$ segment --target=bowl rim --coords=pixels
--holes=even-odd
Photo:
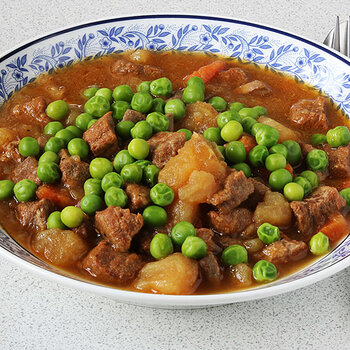
[[[350,265],[350,255],[332,265],[305,277],[285,283],[265,288],[243,290],[243,291],[215,294],[193,295],[169,295],[146,293],[125,290],[102,285],[87,281],[74,279],[39,267],[13,254],[4,248],[0,246],[0,254],[9,260],[26,269],[48,280],[60,283],[66,286],[115,299],[121,302],[146,306],[175,307],[185,306],[189,307],[212,306],[259,299],[277,295],[304,287],[319,281],[340,271]],[[350,59],[344,55],[323,44],[292,32],[279,29],[275,27],[254,22],[227,17],[177,13],[171,14],[151,14],[139,14],[131,16],[111,17],[91,21],[81,22],[79,24],[62,27],[48,32],[43,35],[38,35],[11,48],[0,54],[0,63],[15,54],[35,44],[58,35],[97,25],[132,20],[157,19],[184,19],[207,20],[231,23],[265,30],[289,37],[315,47],[340,60],[350,67]]]

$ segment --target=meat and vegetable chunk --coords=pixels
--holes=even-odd
[[[45,110],[47,105],[45,100],[43,96],[38,96],[23,104],[24,105],[17,104],[13,109],[13,116],[26,122],[41,125],[45,125],[51,120],[46,116]]]
[[[329,162],[328,169],[331,177],[336,178],[345,178],[350,176],[350,145],[345,146],[341,146],[337,148],[332,148],[327,144],[323,144],[322,149],[327,153]]]
[[[138,211],[144,208],[148,205],[149,205],[151,201],[150,198],[150,190],[148,187],[137,184],[131,183],[127,183],[126,186],[125,191],[129,198],[130,202],[130,209],[133,211]]]
[[[39,186],[41,184],[41,180],[38,178],[37,173],[38,162],[35,158],[30,156],[26,158],[23,162],[19,163],[18,164],[14,169],[11,174],[11,179],[16,183],[24,179],[28,179],[34,181],[35,184]]]
[[[200,267],[205,279],[207,280],[211,283],[218,283],[222,280],[223,276],[220,266],[217,259],[214,255],[210,253],[206,257],[202,258],[199,262]]]
[[[61,179],[62,183],[72,189],[81,188],[86,180],[90,177],[89,168],[89,164],[86,163],[80,160],[79,156],[74,156],[70,157],[62,157],[59,166],[62,173],[62,177]]]

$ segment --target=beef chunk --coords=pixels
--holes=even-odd
[[[163,73],[163,71],[161,68],[149,65],[144,65],[143,67],[142,65],[143,73],[144,75],[152,80],[154,80],[158,78],[162,77]]]
[[[270,86],[263,82],[258,80],[255,80],[240,86],[234,90],[235,93],[243,95],[250,95],[265,96],[271,94],[272,90]]]
[[[35,201],[27,202],[18,204],[16,209],[18,218],[23,227],[32,231],[41,231],[47,229],[47,219],[49,215],[54,209],[54,207],[51,201],[47,199],[42,199]]]
[[[159,132],[147,141],[150,147],[150,155],[153,163],[159,168],[163,168],[170,158],[176,156],[179,149],[183,147],[186,141],[186,134],[182,132]]]
[[[135,254],[123,253],[115,251],[110,243],[102,239],[96,247],[91,250],[83,262],[82,267],[93,276],[103,281],[110,282],[116,282],[122,284],[132,281],[143,266],[142,258]]]
[[[328,122],[325,111],[325,104],[326,100],[322,97],[319,97],[314,100],[301,100],[296,103],[291,107],[288,119],[295,125],[304,130],[308,130],[313,131],[317,130],[320,131],[328,131]]]
[[[141,230],[132,240],[131,249],[141,254],[145,254],[150,255],[150,244],[153,238],[156,234],[157,232],[145,230]]]
[[[322,149],[326,152],[328,156],[329,164],[328,168],[330,176],[333,178],[345,178],[350,176],[350,145],[345,146],[341,146],[337,148],[332,148],[327,144],[322,145]]]
[[[259,178],[252,178],[250,179],[254,187],[254,191],[250,194],[248,198],[244,203],[244,205],[252,209],[255,209],[258,203],[262,201],[263,201],[266,192],[270,190],[270,188],[263,183]]]
[[[42,181],[38,178],[37,173],[37,168],[38,164],[37,160],[33,157],[31,157],[31,156],[26,158],[23,162],[19,163],[18,164],[12,172],[11,175],[11,180],[16,183],[24,179],[28,179],[34,181],[36,185],[40,186],[41,182]]]
[[[2,165],[2,169],[1,169],[4,174],[9,175],[17,164],[24,161],[24,157],[21,156],[19,152],[18,147],[19,141],[11,141],[2,147],[2,151],[0,155],[0,164]]]
[[[336,188],[327,186],[323,186],[317,188],[310,196],[302,201],[294,201],[289,204],[297,220],[297,227],[304,236],[308,237],[314,233],[323,226],[330,215],[343,209],[346,203],[342,196],[339,194]]]
[[[133,211],[137,211],[145,207],[150,204],[150,190],[148,187],[141,185],[133,183],[127,183],[125,189],[125,191],[128,196],[130,204],[130,209]]]
[[[211,253],[209,253],[209,254],[200,260],[199,263],[202,273],[205,279],[211,283],[217,283],[221,281],[223,277],[223,275],[218,262],[217,258]]]
[[[131,109],[127,109],[125,112],[122,120],[125,121],[130,121],[136,124],[138,122],[146,119],[145,115],[137,111]]]
[[[160,68],[148,65],[141,65],[127,60],[122,58],[114,62],[111,66],[111,73],[117,75],[132,75],[137,76],[142,74],[146,76],[152,80],[159,78],[162,76],[163,72]]]
[[[254,257],[259,260],[262,259],[272,262],[274,264],[283,264],[287,263],[291,261],[296,261],[302,259],[307,255],[308,251],[308,247],[306,243],[302,241],[298,241],[287,238],[282,238],[282,239],[266,246],[261,252],[254,254]]]
[[[222,250],[215,242],[213,239],[214,239],[215,234],[211,229],[205,228],[198,228],[200,229],[196,229],[196,235],[202,239],[204,240],[207,245],[207,250],[212,253],[216,255],[220,253]]]
[[[166,116],[169,120],[169,124],[168,131],[173,132],[174,130],[174,115],[171,113],[167,113]]]
[[[121,252],[126,252],[130,248],[131,240],[140,230],[143,225],[143,220],[141,214],[132,214],[129,209],[123,209],[119,207],[111,206],[104,210],[97,212],[95,216],[95,225],[97,229],[101,234],[104,237],[113,245],[116,251]]]
[[[94,229],[93,221],[89,216],[85,215],[83,221],[81,225],[77,227],[72,229],[72,230],[84,239],[86,239],[90,237],[93,237],[96,233]]]
[[[37,138],[37,141],[39,145],[41,151],[44,152],[44,149],[47,142],[52,136],[53,135],[43,135],[45,134],[41,135]]]
[[[248,209],[244,208],[237,208],[228,213],[222,213],[214,211],[210,211],[208,214],[210,225],[214,230],[219,232],[223,234],[232,235],[240,234],[248,225],[252,223],[252,213]]]
[[[249,178],[248,180],[242,171],[233,170],[227,177],[224,184],[224,188],[218,192],[214,194],[212,198],[209,200],[209,204],[216,205],[220,212],[224,213],[228,213],[230,212],[248,198],[250,194],[254,192],[254,187],[253,183]]]
[[[108,112],[83,133],[83,138],[89,145],[92,152],[94,156],[99,157],[104,157],[109,158],[115,155],[119,150],[118,140],[115,132],[115,128],[112,115],[112,112]]]
[[[40,96],[38,96],[25,103],[21,105],[16,105],[13,109],[13,115],[17,118],[23,120],[27,120],[27,121],[41,125],[46,125],[51,120],[47,116],[45,112],[46,106],[46,102],[44,98]]]
[[[66,157],[65,153],[61,153],[61,160],[59,165],[62,175],[61,181],[67,186],[72,189],[81,189],[85,181],[90,177],[89,168],[89,164],[85,163],[86,162],[81,161],[79,156]]]

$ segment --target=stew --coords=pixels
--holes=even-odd
[[[16,93],[0,108],[0,222],[19,243],[45,261],[79,276],[101,283],[136,291],[170,294],[218,293],[253,287],[285,276],[329,251],[350,230],[347,209],[350,204],[350,134],[345,117],[324,97],[311,87],[257,66],[222,57],[200,53],[156,52],[138,50],[79,63],[41,76]]]

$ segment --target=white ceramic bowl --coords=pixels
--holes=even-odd
[[[347,58],[323,45],[290,33],[258,24],[230,19],[188,15],[146,15],[102,20],[64,29],[30,41],[0,56],[0,104],[9,98],[11,94],[33,80],[40,74],[61,67],[70,65],[75,61],[90,59],[114,52],[118,52],[138,48],[144,48],[155,50],[207,51],[257,63],[270,69],[290,75],[319,89],[331,97],[337,107],[350,115],[350,62]],[[115,289],[88,282],[72,276],[41,261],[15,242],[4,230],[0,228],[0,253],[19,265],[44,277],[69,286],[115,299],[119,301],[146,306],[170,308],[191,308],[217,305],[262,298],[293,290],[308,285],[333,274],[350,265],[350,237],[345,238],[340,244],[329,253],[305,268],[291,275],[260,287],[244,291],[222,294],[183,296],[172,296],[138,293]]]

